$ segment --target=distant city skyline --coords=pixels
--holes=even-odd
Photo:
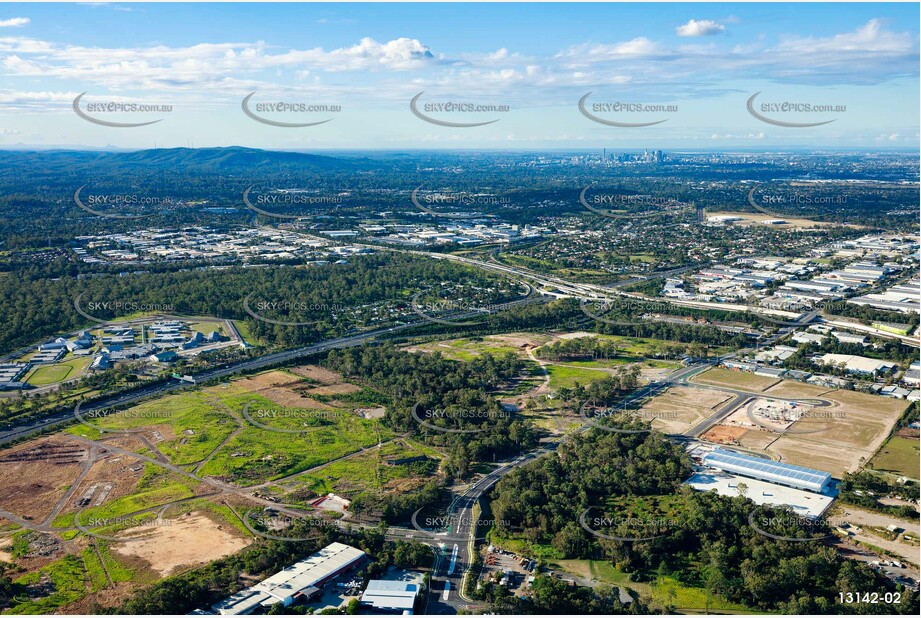
[[[124,148],[240,146],[282,150],[334,151],[463,149],[588,151],[683,150],[886,149],[919,147],[919,8],[916,3],[758,4],[753,3],[471,4],[131,4],[109,3],[35,4],[5,3],[0,4],[0,148]],[[443,109],[453,102],[485,108],[475,111]],[[276,111],[277,102],[297,109]]]

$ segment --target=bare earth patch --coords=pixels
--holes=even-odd
[[[127,558],[138,558],[148,563],[151,569],[163,576],[167,576],[181,567],[190,567],[206,563],[235,553],[249,545],[250,541],[228,531],[226,526],[219,525],[201,513],[195,512],[187,516],[172,520],[170,525],[144,529],[144,538],[127,543],[118,543],[113,545],[113,550],[118,554]],[[130,534],[130,529],[124,532]]]
[[[285,407],[309,409],[332,409],[332,407],[316,400],[301,396],[300,392],[287,388],[267,388],[257,392],[258,394],[265,397],[271,401]]]
[[[359,386],[349,383],[339,383],[341,384],[326,385],[304,390],[303,392],[309,395],[327,395],[346,394],[356,392],[362,390]]]
[[[272,387],[296,386],[302,383],[297,378],[285,372],[279,371],[268,371],[270,372],[264,373],[234,381],[233,386],[238,390],[252,392]]]
[[[520,348],[525,347],[536,347],[542,345],[547,342],[550,338],[542,335],[529,333],[513,333],[501,335],[490,335],[483,338],[489,341],[495,341],[506,345]]]
[[[333,384],[341,381],[342,377],[340,374],[315,365],[306,365],[291,369],[291,372],[297,375],[320,382],[324,384]]]
[[[596,337],[597,333],[588,332],[584,331],[577,331],[579,332],[566,333],[558,335],[557,339],[563,340],[574,339],[585,337]]]
[[[661,431],[669,433],[682,433],[694,425],[713,414],[716,409],[731,398],[730,394],[723,392],[703,389],[675,386],[643,405],[641,411],[644,418],[651,419],[653,427]]]
[[[720,444],[738,444],[739,439],[749,430],[743,427],[733,427],[717,425],[700,437],[704,440]]]
[[[12,514],[40,521],[50,513],[54,506],[78,476],[83,468],[86,452],[82,446],[60,440],[51,439],[30,442],[22,447],[3,452],[0,460],[0,507]]]

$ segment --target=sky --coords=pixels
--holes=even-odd
[[[915,3],[811,3],[409,4],[83,3],[59,4],[0,3],[0,148],[33,147],[128,148],[230,146],[304,150],[505,149],[637,149],[919,148],[919,5]],[[296,111],[275,111],[274,103],[290,104]],[[445,103],[469,106],[445,111]]]

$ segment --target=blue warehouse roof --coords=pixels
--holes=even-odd
[[[831,479],[831,475],[826,472],[794,465],[766,460],[721,449],[717,449],[703,457],[703,462],[710,466],[752,477],[820,492]]]

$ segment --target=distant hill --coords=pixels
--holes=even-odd
[[[119,152],[79,151],[0,151],[0,165],[20,166],[25,165],[53,169],[61,165],[66,166],[72,171],[80,167],[99,169],[101,167],[126,168],[140,167],[211,171],[229,171],[271,169],[327,171],[344,171],[367,168],[375,166],[367,159],[344,158],[313,154],[266,150],[234,146],[222,148],[185,148],[155,149]]]

